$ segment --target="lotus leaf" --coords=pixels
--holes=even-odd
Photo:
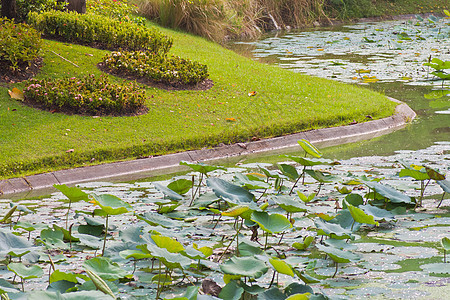
[[[94,272],[99,275],[102,279],[111,281],[126,277],[125,276],[129,274],[120,267],[117,263],[113,262],[108,258],[102,257],[97,257],[87,260],[83,264],[84,268]]]
[[[33,265],[29,267],[26,266],[22,263],[11,263],[7,265],[8,270],[12,271],[13,272],[18,276],[24,280],[34,278],[41,278],[44,273],[41,267],[37,266],[38,265]]]
[[[185,161],[181,161],[180,164],[181,165],[185,165],[198,172],[205,175],[210,172],[216,170],[225,170],[225,168],[217,166],[213,166],[202,163],[193,163]]]
[[[125,213],[132,208],[130,205],[119,198],[113,195],[105,194],[92,194],[91,196],[93,200],[93,203],[100,206],[103,211],[108,215],[116,215]]]
[[[328,236],[335,239],[348,239],[352,237],[352,232],[349,230],[344,229],[341,225],[328,222],[325,221],[321,219],[315,219],[314,222],[317,229],[317,234],[319,235],[323,235]]]
[[[229,300],[239,300],[244,292],[244,288],[240,287],[234,280],[232,280],[224,286],[221,291],[219,295],[219,298]]]
[[[177,253],[185,250],[182,244],[174,239],[173,238],[159,235],[152,235],[151,237],[152,239],[158,247],[167,249],[169,252],[173,253]]]
[[[302,139],[298,141],[298,144],[302,147],[304,151],[314,157],[318,158],[322,157],[323,154],[313,145],[308,141],[304,139]]]
[[[265,231],[271,233],[278,233],[286,230],[292,227],[292,225],[288,219],[284,216],[279,214],[270,214],[270,215],[266,212],[260,212],[254,211],[251,220],[255,222]]]
[[[299,176],[299,175],[295,167],[291,165],[285,164],[277,164],[278,167],[282,173],[284,175],[290,179],[292,180],[296,180]]]
[[[332,247],[325,246],[320,244],[316,247],[321,251],[326,253],[337,263],[348,263],[348,262],[360,260],[360,256],[357,255],[351,252],[342,250]]]
[[[261,180],[256,180],[250,179],[250,175],[244,175],[240,173],[235,173],[235,178],[240,185],[245,188],[250,190],[259,189],[266,189],[271,188],[269,184]],[[252,178],[257,178],[254,176],[252,176]]]
[[[158,190],[161,192],[170,199],[178,201],[183,199],[183,196],[182,196],[173,190],[160,184],[161,183],[154,182],[153,184],[157,190]]]
[[[379,194],[388,199],[393,203],[397,203],[414,204],[411,198],[391,187],[387,185],[385,185],[375,182],[365,182],[365,184],[369,187],[373,189]]]
[[[348,203],[347,202],[347,207],[350,212],[351,215],[355,221],[356,222],[366,224],[370,224],[374,225],[379,226],[379,223],[374,221],[374,217],[371,215],[369,215],[363,211],[363,210]]]
[[[307,208],[302,202],[296,201],[293,198],[286,195],[281,195],[283,196],[277,196],[273,198],[274,202],[287,212],[291,213],[302,212],[306,212]]]
[[[294,277],[294,273],[291,266],[285,262],[281,260],[272,258],[270,258],[269,261],[273,268],[278,272],[282,274],[288,275],[292,277]]]
[[[235,204],[240,204],[244,203],[253,202],[254,198],[254,195],[243,188],[239,186],[230,183],[222,179],[218,178],[207,178],[207,185],[212,188],[216,195],[226,201]]]
[[[61,192],[72,202],[77,202],[82,200],[87,201],[89,201],[89,195],[81,190],[80,188],[76,187],[69,187],[65,184],[61,185],[56,185],[52,185]]]
[[[268,270],[267,265],[262,261],[254,257],[238,257],[234,256],[224,263],[220,265],[220,269],[226,274],[246,276],[252,278],[258,278],[265,274]]]
[[[183,179],[179,179],[177,180],[176,180],[167,185],[167,187],[176,193],[182,195],[186,193],[192,188],[193,182],[192,180]]]

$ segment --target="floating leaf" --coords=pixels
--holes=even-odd
[[[342,250],[332,247],[330,247],[318,244],[319,245],[316,245],[319,250],[328,254],[335,262],[340,263],[347,263],[352,261],[356,261],[360,259],[360,256],[357,255],[351,252]]]
[[[116,263],[111,261],[109,258],[103,257],[96,257],[91,259],[84,261],[83,265],[85,269],[92,271],[99,275],[103,279],[112,281],[117,279],[124,278],[128,273]]]

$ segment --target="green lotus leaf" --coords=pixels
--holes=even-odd
[[[210,172],[216,170],[226,170],[225,168],[217,166],[212,166],[202,163],[193,163],[185,161],[181,161],[180,164],[181,165],[185,165],[189,167],[195,171],[205,175]]]
[[[239,300],[244,292],[244,288],[239,286],[234,280],[232,280],[224,286],[221,291],[219,295],[219,298],[224,299],[235,300]]]
[[[274,287],[267,290],[263,293],[258,295],[258,300],[284,300],[286,299],[286,295],[280,290],[276,287]]]
[[[139,250],[135,250],[129,249],[128,250],[124,250],[119,252],[119,255],[124,258],[126,259],[133,258],[137,260],[142,259],[152,258],[153,257],[151,254],[145,253]]]
[[[421,269],[430,273],[435,274],[450,274],[450,263],[433,263],[429,264],[425,264],[420,266]]]
[[[414,204],[411,198],[408,196],[387,185],[385,185],[375,182],[372,181],[368,182],[364,182],[367,186],[374,190],[379,194],[388,199],[393,203],[397,203]]]
[[[65,184],[61,185],[56,185],[56,184],[52,186],[54,187],[64,194],[71,202],[77,202],[83,200],[87,202],[88,200],[89,202],[89,195],[81,190],[80,188],[76,187],[69,187]]]
[[[176,180],[167,185],[168,188],[177,193],[181,195],[185,194],[186,193],[191,189],[193,184],[192,180],[183,179],[180,179]]]
[[[235,204],[240,205],[238,204],[253,202],[254,198],[254,195],[243,188],[239,186],[230,183],[222,179],[218,178],[207,178],[207,184],[214,192],[217,196],[226,201]]]
[[[243,187],[249,190],[260,189],[267,189],[271,187],[268,183],[261,180],[254,180],[250,179],[249,175],[245,175],[241,173],[236,173],[234,177],[235,177],[237,183]],[[252,176],[252,178],[257,178],[254,176]]]
[[[337,263],[348,263],[348,262],[360,260],[360,256],[357,255],[351,252],[342,250],[332,247],[330,247],[318,244],[319,245],[316,245],[319,250],[326,253]]]
[[[446,251],[450,251],[450,238],[445,237],[441,239],[441,244],[445,250]]]
[[[239,205],[232,207],[225,211],[221,213],[223,215],[221,216],[237,217],[242,215],[248,212],[250,209],[248,206],[244,205]]]
[[[159,235],[152,235],[151,237],[152,239],[158,247],[167,249],[169,252],[173,253],[177,253],[185,250],[182,244],[174,239],[173,238]]]
[[[373,216],[374,220],[379,221],[383,220],[384,221],[393,220],[395,217],[393,213],[384,209],[376,207],[372,205],[362,205],[358,207],[360,208],[367,214]]]
[[[103,257],[96,257],[91,259],[84,261],[83,266],[87,269],[94,272],[99,275],[102,279],[107,280],[113,281],[118,279],[123,278],[129,274],[116,263],[111,261],[109,258]]]
[[[50,276],[50,278],[49,282],[51,283],[63,280],[74,283],[78,283],[77,275],[76,275],[73,273],[67,273],[59,270],[55,270]]]
[[[12,271],[13,272],[18,276],[24,280],[34,278],[41,278],[44,273],[44,272],[41,267],[37,266],[38,265],[33,265],[29,267],[25,266],[23,263],[11,263],[7,265],[8,270]]]
[[[316,193],[312,193],[308,195],[308,196],[299,191],[297,191],[297,195],[299,196],[300,200],[301,200],[305,203],[308,203],[314,200],[316,195]]]
[[[238,247],[239,252],[240,256],[249,256],[260,255],[264,253],[259,244],[249,241],[245,241],[245,240],[239,244]]]
[[[142,220],[151,225],[154,226],[160,225],[161,226],[167,228],[182,227],[182,222],[177,221],[156,213],[151,212],[147,212],[142,215],[143,216],[137,215],[138,219]]]
[[[268,270],[267,265],[262,261],[254,257],[238,257],[234,256],[224,263],[220,265],[220,269],[226,274],[246,276],[252,278],[258,278],[265,274]]]
[[[108,215],[117,215],[125,213],[132,209],[131,205],[130,205],[114,195],[104,194],[96,195],[98,194],[93,194],[91,195],[93,203],[100,206],[103,211]]]
[[[292,245],[292,247],[296,248],[298,250],[304,250],[314,241],[314,237],[310,236],[308,236],[303,239],[303,242],[294,242]]]
[[[204,256],[206,258],[212,255],[213,253],[213,248],[206,246],[200,247],[200,249],[196,243],[193,243],[193,248],[201,252]]]
[[[375,221],[373,216],[371,215],[366,214],[363,210],[348,203],[347,202],[347,207],[354,220],[359,223],[365,224],[369,224],[379,226],[379,223]]]
[[[277,204],[284,210],[287,212],[291,213],[302,212],[306,212],[308,208],[301,202],[297,200],[297,201],[293,199],[294,198],[286,195],[281,195],[283,196],[278,196],[273,198],[273,201]]]
[[[313,145],[308,141],[304,139],[302,139],[298,141],[298,144],[302,147],[304,151],[314,157],[318,158],[322,157],[323,154]]]
[[[351,231],[344,228],[339,224],[327,222],[319,218],[314,220],[315,225],[317,229],[317,234],[319,235],[323,235],[328,236],[335,239],[347,239],[352,238],[352,233]]]
[[[4,256],[8,255],[15,254],[14,256],[20,256],[24,255],[28,253],[33,249],[31,243],[26,239],[22,237],[17,236],[11,232],[1,229],[0,230],[0,256]]]
[[[67,249],[68,245],[63,242],[64,237],[64,233],[62,231],[58,230],[49,229],[45,229],[41,231],[40,236],[41,241],[48,247],[52,248]]]
[[[305,293],[301,294],[298,294],[292,295],[286,298],[286,300],[309,300],[311,295],[311,293]]]
[[[310,286],[301,284],[294,282],[293,282],[286,287],[284,291],[286,295],[286,296],[290,296],[298,294],[310,293],[313,294],[313,290]]]
[[[411,177],[417,180],[424,180],[431,179],[425,170],[425,168],[422,168],[423,171],[414,169],[403,169],[399,172],[398,176],[401,177]]]
[[[282,155],[304,166],[326,165],[328,165],[332,163],[332,160],[320,158],[307,158],[298,156],[286,155]]]
[[[343,207],[346,208],[346,203],[348,203],[356,207],[357,207],[363,204],[364,202],[364,200],[362,196],[358,194],[348,194],[345,198],[346,201],[343,203]]]
[[[294,277],[294,273],[291,266],[282,260],[271,258],[269,260],[270,263],[277,272],[283,274],[288,275],[292,277]]]
[[[171,189],[162,185],[162,184],[155,182],[153,182],[153,184],[157,190],[158,190],[161,192],[170,199],[178,201],[183,199],[183,196],[182,196]]]
[[[172,277],[168,276],[170,275],[162,274],[158,274],[154,276],[153,276],[151,280],[154,283],[164,286],[172,285]]]
[[[299,175],[295,167],[291,165],[285,164],[279,164],[277,165],[282,174],[284,175],[290,179],[294,181],[299,177]]]
[[[158,246],[151,244],[143,245],[148,252],[156,258],[160,260],[163,264],[172,269],[177,268],[183,269],[191,264],[191,259],[178,253],[170,253],[167,249],[158,247]]]
[[[270,215],[266,212],[260,212],[254,211],[251,220],[255,222],[265,231],[271,233],[278,233],[286,230],[292,227],[292,225],[288,219],[284,216],[280,214],[270,214]]]
[[[83,291],[66,293],[62,294],[59,292],[42,291],[38,291],[31,293],[27,295],[27,300],[111,300],[112,298],[108,295],[104,294],[103,292],[97,291],[91,290],[93,291]]]
[[[327,175],[320,171],[314,170],[305,170],[305,173],[312,177],[313,178],[317,181],[321,183],[330,183],[339,180],[339,177],[332,175]]]
[[[450,193],[450,181],[448,180],[439,180],[441,181],[437,181],[438,185],[445,191],[443,192]]]

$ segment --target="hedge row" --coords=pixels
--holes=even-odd
[[[48,11],[39,14],[35,12],[30,13],[28,21],[31,25],[42,32],[46,36],[51,38],[62,39],[67,42],[82,44],[110,50],[115,50],[120,48],[124,48],[128,50],[143,50],[158,53],[167,53],[170,49],[172,45],[172,40],[155,29],[141,26],[131,22],[123,22],[103,16],[91,14],[79,14],[75,12]]]
[[[139,51],[134,52],[124,51],[117,51],[106,55],[102,60],[108,68],[119,73],[137,76],[141,77],[145,77],[155,82],[159,82],[171,85],[193,85],[202,81],[208,77],[207,65],[205,65],[175,56],[171,56]]]

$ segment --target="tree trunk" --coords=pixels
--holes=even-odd
[[[84,14],[86,11],[86,0],[69,0],[68,9],[70,11],[75,11],[81,14]]]
[[[16,18],[17,14],[16,7],[16,0],[1,0],[2,7],[1,11],[1,15],[2,17],[6,17],[10,19]]]

